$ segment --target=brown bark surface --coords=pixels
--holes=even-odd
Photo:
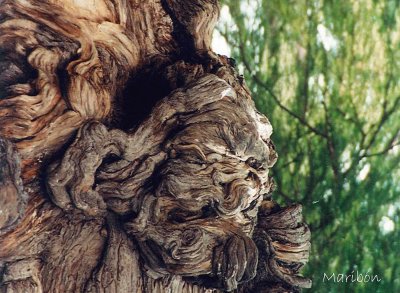
[[[214,54],[210,48],[212,34],[219,12],[217,0],[82,0],[0,0],[0,292],[226,292],[297,292],[301,287],[311,287],[311,281],[298,275],[301,268],[308,260],[311,234],[302,219],[300,204],[284,208],[272,201],[273,182],[268,172],[278,158],[271,140],[272,128],[267,118],[257,111],[242,77],[237,74],[230,58]]]

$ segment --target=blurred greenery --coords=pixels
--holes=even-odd
[[[400,79],[400,1],[356,0],[296,0],[277,1],[271,0],[223,0],[218,31],[226,40],[241,72],[245,75],[246,81],[253,94],[258,109],[268,116],[274,127],[273,139],[280,157],[272,172],[278,186],[274,197],[281,203],[301,202],[304,207],[304,214],[312,232],[312,251],[309,262],[303,273],[314,280],[311,292],[400,292],[400,231],[399,227],[400,207]],[[379,276],[380,282],[355,282],[339,283],[323,281],[323,274],[350,274],[354,272]]]

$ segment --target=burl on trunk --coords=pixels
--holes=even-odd
[[[278,158],[271,140],[272,128],[267,118],[257,111],[242,77],[237,74],[231,59],[213,53],[210,48],[212,34],[219,12],[217,0],[81,0],[1,0],[0,8],[0,292],[297,292],[302,287],[310,287],[312,282],[298,275],[300,269],[307,262],[310,248],[310,232],[302,220],[300,204],[282,208],[271,199],[273,184],[268,172]]]

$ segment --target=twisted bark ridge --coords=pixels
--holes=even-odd
[[[210,48],[212,32],[218,16],[217,0],[182,1],[178,0],[96,0],[74,1],[0,0],[0,136],[0,213],[0,292],[295,292],[311,286],[311,281],[299,276],[300,269],[307,262],[310,248],[310,233],[302,218],[300,205],[282,208],[272,200],[273,182],[268,173],[278,158],[271,140],[272,128],[267,118],[257,111],[242,77],[237,74],[229,58],[214,54]]]

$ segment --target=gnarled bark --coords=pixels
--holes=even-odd
[[[248,89],[228,58],[214,54],[210,48],[212,30],[218,16],[218,3],[214,0],[181,1],[177,0],[119,1],[67,1],[5,0],[0,7],[0,45],[2,52],[0,80],[0,133],[5,139],[0,140],[0,198],[6,213],[0,220],[0,291],[8,292],[296,292],[301,287],[310,287],[311,281],[298,276],[300,268],[307,262],[310,245],[310,232],[302,220],[300,205],[281,208],[271,198],[273,183],[268,172],[278,158],[271,140],[272,128],[267,118],[256,110]]]
[[[19,155],[13,147],[12,143],[0,137],[0,235],[1,235],[11,230],[18,222],[20,220],[25,209],[27,197],[23,189],[22,181],[20,177],[21,169]]]

